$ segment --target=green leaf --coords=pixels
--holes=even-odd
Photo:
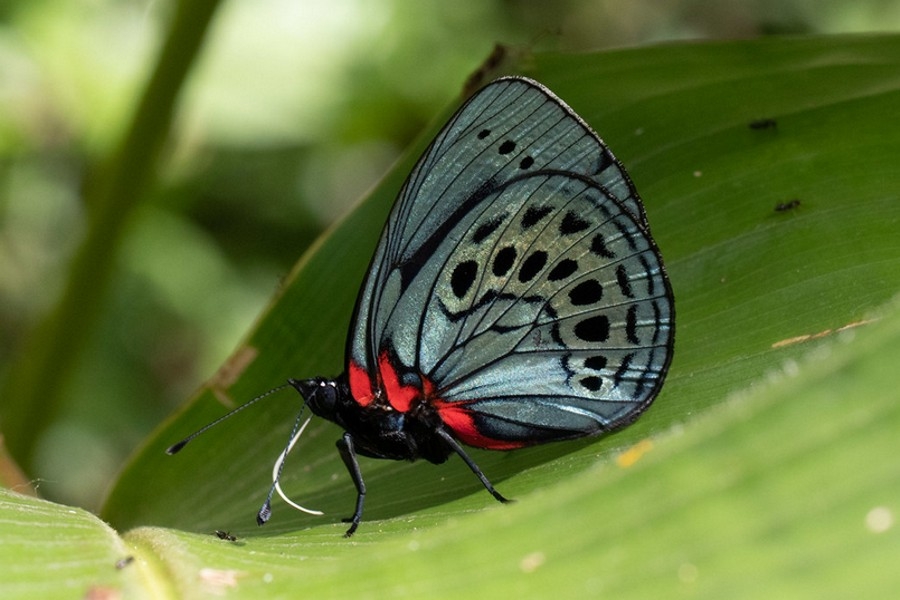
[[[134,557],[134,547],[121,538],[113,529],[85,510],[60,505],[0,489],[0,581],[0,595],[4,598],[39,598],[46,600],[87,597],[89,591],[100,595],[104,590],[116,590],[132,598],[150,598],[153,586],[148,586],[135,576],[137,561],[128,561],[127,557]],[[165,580],[161,579],[153,584],[165,586]]]
[[[188,597],[227,591],[230,597],[372,596],[411,597],[585,596],[630,597],[885,597],[897,587],[900,464],[896,461],[900,400],[895,374],[900,346],[900,235],[900,130],[895,125],[900,96],[900,36],[791,39],[672,45],[574,56],[534,55],[522,71],[546,84],[591,123],[625,164],[643,195],[652,229],[666,259],[678,302],[676,354],[666,386],[652,408],[634,426],[614,436],[506,453],[472,452],[475,459],[503,493],[519,501],[499,506],[458,459],[441,466],[361,460],[369,492],[363,524],[352,540],[341,539],[356,494],[332,443],[341,432],[331,423],[314,422],[287,463],[284,486],[300,503],[326,511],[326,517],[303,516],[276,500],[272,520],[260,529],[253,520],[268,488],[272,461],[281,452],[300,402],[292,391],[281,392],[199,438],[174,458],[163,449],[233,406],[291,377],[335,374],[342,369],[344,341],[355,296],[382,224],[405,174],[443,119],[365,201],[302,259],[232,360],[184,409],[156,432],[125,467],[102,511],[121,539],[84,513],[53,505],[40,516],[60,527],[35,527],[17,515],[47,504],[5,493],[0,511],[0,565],[17,576],[0,581],[4,598],[43,592],[33,557],[9,541],[27,536],[46,557],[64,561],[75,522],[107,546],[78,570],[71,581],[139,587],[149,595]],[[126,548],[137,560],[119,572],[110,566]],[[751,129],[750,121],[774,118],[775,128]],[[238,536],[234,543],[211,535],[216,528]],[[797,198],[800,206],[780,213],[774,207]]]

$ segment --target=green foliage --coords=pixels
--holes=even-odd
[[[2,407],[5,442],[11,453],[29,471],[34,463],[35,441],[52,422],[52,418],[59,412],[65,382],[77,364],[76,360],[98,318],[124,232],[146,196],[147,182],[153,179],[155,167],[166,137],[177,97],[217,5],[218,0],[203,0],[180,4],[167,40],[161,51],[156,70],[150,78],[130,126],[108,164],[101,165],[100,172],[90,184],[85,199],[88,211],[88,232],[73,259],[62,296],[49,316],[32,333],[3,387],[5,398]]]
[[[282,448],[299,402],[285,391],[194,442],[174,459],[163,449],[233,405],[290,377],[337,373],[342,367],[343,343],[356,291],[388,208],[428,135],[364,202],[305,255],[231,361],[182,411],[152,435],[128,463],[110,493],[101,515],[117,532],[85,512],[5,492],[0,493],[0,565],[3,597],[77,597],[90,587],[119,589],[130,596],[197,597],[227,590],[232,597],[368,596],[385,597],[607,596],[612,597],[887,597],[897,586],[900,467],[894,456],[900,416],[895,372],[900,346],[900,237],[899,131],[893,126],[900,93],[900,36],[795,39],[673,45],[575,56],[537,55],[521,70],[548,85],[598,130],[635,179],[673,281],[678,305],[676,354],[666,386],[654,406],[637,424],[611,438],[541,447],[512,453],[473,453],[500,490],[519,501],[506,507],[495,503],[457,459],[442,467],[362,459],[369,493],[363,524],[352,541],[340,538],[354,499],[353,487],[332,445],[339,432],[331,423],[315,422],[288,461],[284,488],[303,504],[326,511],[326,517],[302,516],[276,501],[271,523],[257,529],[253,517],[268,488],[270,465]],[[751,129],[751,120],[774,118],[773,129]],[[229,530],[239,538],[231,543],[211,535],[215,529]],[[801,204],[781,213],[775,207],[796,198]],[[114,564],[126,554],[137,560],[117,570]]]

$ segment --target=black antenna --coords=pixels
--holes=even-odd
[[[274,393],[286,388],[291,384],[283,384],[268,391],[258,396],[239,406],[226,414],[203,427],[182,440],[166,449],[166,453],[170,455],[174,455],[196,437],[225,420],[260,400],[269,396]]]

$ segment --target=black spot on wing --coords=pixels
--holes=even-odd
[[[525,283],[533,279],[544,267],[547,261],[548,256],[546,252],[541,250],[537,250],[527,257],[524,261],[519,271],[518,278],[520,282]]]
[[[458,298],[463,298],[467,293],[473,284],[477,275],[478,269],[478,264],[473,260],[469,260],[460,263],[455,266],[451,276],[451,288],[454,294]]]
[[[579,381],[581,385],[590,391],[594,391],[595,392],[600,390],[602,386],[602,378],[593,375],[581,378]]]
[[[629,342],[635,345],[641,344],[637,337],[637,305],[630,305],[626,313],[626,320],[625,327],[626,337]]]
[[[510,140],[506,140],[499,146],[498,151],[499,154],[504,155],[508,154],[514,151],[516,147],[516,143]]]
[[[527,230],[537,224],[554,210],[552,206],[529,206],[526,211],[522,219],[521,226],[523,230]]]
[[[559,228],[560,234],[565,235],[569,235],[580,232],[586,229],[590,226],[590,223],[573,212],[569,211],[564,216]]]
[[[637,250],[637,245],[633,233],[626,224],[622,222],[618,219],[614,219],[612,222],[614,225],[625,239],[629,246],[633,250]]]
[[[565,258],[555,265],[548,275],[548,280],[553,281],[560,281],[566,279],[578,270],[578,263],[574,260],[569,258]]]
[[[561,336],[559,328],[559,321],[552,323],[550,330],[552,340],[559,346],[564,346],[565,344]]]
[[[602,342],[607,340],[609,336],[609,321],[607,317],[603,315],[598,315],[581,320],[575,325],[574,330],[575,335],[580,339],[586,342]]]
[[[583,306],[597,303],[603,298],[603,289],[601,284],[595,279],[589,279],[578,284],[569,291],[569,299],[573,306]]]
[[[598,233],[593,238],[591,244],[591,252],[594,254],[603,258],[611,259],[615,258],[615,253],[609,250],[606,244],[602,234]]]
[[[606,368],[607,364],[607,360],[605,356],[597,355],[586,358],[583,365],[587,368],[595,370],[602,370]]]
[[[618,368],[614,374],[613,377],[614,384],[619,387],[629,370],[635,355],[634,353],[629,353],[624,356]],[[637,398],[644,387],[640,381],[636,381],[633,397]]]
[[[608,150],[604,149],[598,156],[598,162],[594,172],[595,175],[598,175],[604,171],[608,168],[613,165],[614,161],[612,155]]]
[[[633,290],[626,270],[623,265],[619,265],[616,269],[616,280],[622,294],[624,296],[628,298],[634,298]]]
[[[498,277],[503,277],[509,272],[513,265],[517,256],[517,252],[515,248],[511,246],[506,246],[498,251],[493,260],[492,269],[493,274]]]
[[[489,221],[478,226],[472,236],[472,242],[478,244],[495,232],[503,223],[507,215],[503,214],[504,215],[499,215]]]

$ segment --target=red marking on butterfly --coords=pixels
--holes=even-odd
[[[381,382],[389,403],[394,410],[403,413],[408,413],[415,400],[421,400],[423,395],[421,388],[414,385],[403,384],[398,373],[391,361],[390,352],[384,351],[379,355],[378,364],[381,377]]]
[[[360,406],[364,407],[368,406],[377,398],[372,386],[372,381],[367,371],[362,367],[351,360],[349,364],[348,375],[350,391],[354,399]]]
[[[436,407],[441,419],[454,433],[462,442],[470,446],[484,449],[497,450],[510,450],[522,448],[529,444],[524,441],[510,441],[494,439],[484,435],[478,431],[476,424],[477,411],[473,411],[464,403],[447,402],[436,400],[432,404]]]

